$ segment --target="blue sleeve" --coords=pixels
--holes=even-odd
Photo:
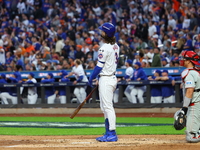
[[[30,81],[25,82],[29,84],[33,83],[33,82],[29,80]]]
[[[102,68],[98,66],[95,66],[94,70],[91,75],[89,80],[91,80],[95,79],[100,72],[101,72]]]
[[[123,77],[126,79],[130,78],[130,76],[126,75]]]
[[[144,71],[142,70],[140,74],[140,76],[137,76],[141,78],[141,80],[146,80],[147,77]]]
[[[79,76],[79,77],[77,81],[78,82],[82,81],[82,80],[84,76]]]
[[[62,78],[61,81],[64,82],[68,82],[71,81],[67,78]]]
[[[11,77],[9,79],[12,81],[17,83],[19,81],[15,78]]]
[[[54,82],[54,79],[45,79],[40,82],[44,83],[49,83]]]

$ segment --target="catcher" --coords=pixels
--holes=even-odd
[[[200,135],[199,131],[200,125],[200,70],[196,69],[196,65],[200,65],[200,56],[198,56],[196,52],[190,51],[182,51],[181,56],[180,65],[186,67],[186,68],[181,74],[183,85],[183,90],[184,96],[183,105],[182,109],[176,112],[174,116],[175,119],[174,126],[176,130],[180,130],[184,128],[186,124],[186,132],[185,130],[186,136],[186,141],[188,142],[195,143],[200,142]],[[187,115],[187,122],[186,119],[186,113]]]

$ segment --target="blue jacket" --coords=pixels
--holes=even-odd
[[[15,96],[17,96],[17,88],[16,87],[12,87],[11,89],[10,87],[10,95]],[[18,83],[19,80],[17,78],[9,77],[9,78],[11,81],[11,83]]]
[[[49,86],[51,87],[45,87],[45,96],[46,98],[50,96],[54,95],[55,90],[54,86]],[[52,83],[56,80],[53,78],[51,79],[47,79],[41,80],[41,83]]]
[[[155,97],[158,96],[162,96],[162,85],[151,85],[151,96]],[[151,77],[154,79],[157,77],[153,76]]]
[[[59,86],[59,95],[62,96],[66,96],[66,92],[65,87],[61,86],[60,88]],[[61,82],[69,82],[71,81],[67,78],[63,78],[62,77]]]
[[[174,95],[174,87],[170,84],[165,84],[163,85],[162,86],[162,97],[168,97]],[[170,76],[168,76],[169,80],[164,81],[167,82],[174,80],[174,78]]]
[[[142,67],[139,68],[134,70],[134,73],[132,78],[130,79],[133,80],[137,80],[139,78],[142,80],[147,80],[147,78],[146,74],[143,69]],[[142,86],[144,85],[135,85],[135,87]]]
[[[10,88],[4,87],[0,87],[0,91],[1,93],[4,92],[10,92],[9,89]],[[8,82],[4,79],[0,79],[0,83],[2,83],[6,84]]]

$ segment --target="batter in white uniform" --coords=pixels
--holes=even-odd
[[[27,98],[28,100],[28,104],[36,104],[36,103],[38,96],[37,91],[37,87],[28,87],[28,94]],[[28,78],[29,79],[25,82],[29,84],[37,83],[36,79],[34,77],[34,73],[30,72],[32,73],[29,73]]]
[[[98,60],[97,65],[94,70],[90,77],[89,82],[89,83],[92,87],[92,80],[96,78],[98,74],[100,75],[99,82],[99,88],[100,106],[102,111],[103,111],[105,119],[105,123],[106,133],[101,137],[96,138],[97,141],[104,142],[113,142],[118,140],[118,138],[116,134],[116,118],[115,111],[114,111],[112,99],[113,99],[113,92],[115,91],[117,83],[117,79],[115,75],[116,70],[118,61],[119,51],[119,47],[115,42],[115,36],[114,38],[115,31],[115,27],[113,24],[109,23],[104,23],[103,25],[98,28],[101,30],[101,34],[104,43],[98,52]]]
[[[78,59],[77,58],[74,62],[75,66],[73,67],[71,72],[65,77],[68,77],[74,75],[75,75],[76,80],[72,83],[75,85],[78,83],[76,82],[88,82],[87,75],[86,77],[85,72],[83,68],[80,60]],[[74,94],[77,98],[79,103],[81,103],[85,100],[86,96],[86,86],[77,86],[74,90]]]

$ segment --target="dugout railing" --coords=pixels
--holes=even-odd
[[[0,105],[0,108],[51,108],[49,107],[58,108],[60,107],[71,108],[77,107],[78,103],[72,103],[71,101],[71,97],[73,90],[71,89],[77,86],[87,86],[88,90],[86,91],[90,91],[91,89],[92,88],[87,85],[89,84],[84,82],[76,83],[78,84],[74,86],[72,82],[65,82],[67,83],[59,82],[55,82],[53,83],[42,83],[30,84],[24,83],[10,84],[12,83],[2,84],[1,82],[0,87],[2,88],[6,87],[15,88],[17,89],[18,104],[11,104],[3,105],[5,104]],[[154,85],[159,85],[161,86],[165,84],[173,84],[169,81],[129,81],[131,82],[120,81],[118,84],[119,92],[119,96],[118,103],[114,103],[114,107],[119,108],[150,108],[177,107],[181,107],[182,105],[182,95],[180,87],[181,81],[175,81],[175,86],[173,87],[175,92],[175,103],[162,103],[154,104],[150,103],[151,93],[151,86]],[[133,104],[125,100],[124,91],[127,85],[146,85],[146,91],[144,95],[145,102],[141,104],[142,103],[139,103]],[[45,97],[45,87],[49,87],[50,86],[65,88],[66,92],[66,104],[47,104],[47,101]],[[39,104],[23,104],[22,101],[23,97],[20,93],[20,88],[23,87],[23,88],[34,87],[34,86],[38,88],[39,90],[39,98],[41,98],[41,103]],[[93,94],[91,100],[84,105],[84,107],[89,108],[94,108],[99,107],[98,95],[98,91],[96,90]]]

